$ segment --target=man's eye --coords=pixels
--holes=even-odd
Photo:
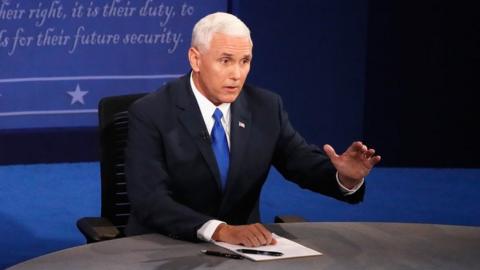
[[[229,59],[227,58],[224,58],[220,59],[220,62],[223,64],[228,64],[229,63]]]

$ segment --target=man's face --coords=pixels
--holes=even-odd
[[[217,105],[224,103],[232,103],[239,95],[248,74],[252,57],[252,45],[249,37],[236,37],[218,33],[214,33],[211,40],[209,48],[204,51],[200,51],[196,48],[190,48],[189,53],[189,58],[193,73],[193,80],[198,90],[214,104]]]

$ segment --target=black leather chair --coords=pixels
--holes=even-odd
[[[82,218],[77,221],[77,226],[80,231],[85,237],[88,243],[108,240],[124,236],[124,229],[127,223],[130,212],[130,204],[127,195],[125,173],[124,174],[125,161],[124,150],[126,146],[128,131],[128,108],[137,99],[145,95],[145,93],[140,94],[135,94],[118,96],[106,97],[100,100],[98,108],[99,117],[100,139],[100,145],[101,155],[100,159],[101,171],[101,217],[86,217]],[[305,221],[303,218],[295,216],[275,216],[275,222],[300,222]]]
[[[77,221],[77,226],[80,231],[85,237],[88,243],[112,239],[124,236],[123,232],[129,216],[130,206],[126,189],[126,181],[124,171],[125,162],[124,151],[126,145],[128,132],[128,108],[137,99],[145,95],[145,93],[107,97],[101,99],[98,107],[100,142],[100,148],[101,154],[100,158],[101,180],[101,217],[86,217]]]

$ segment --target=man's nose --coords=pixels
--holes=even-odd
[[[238,65],[233,65],[231,72],[231,79],[238,80],[240,79],[241,75],[241,67]]]

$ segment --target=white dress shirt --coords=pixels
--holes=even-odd
[[[231,105],[230,103],[224,103],[218,106],[216,106],[202,94],[199,91],[196,87],[193,81],[192,72],[190,78],[190,84],[197,102],[199,106],[201,113],[209,134],[211,134],[214,125],[214,121],[213,114],[216,108],[220,109],[223,115],[221,122],[226,134],[228,145],[230,148],[230,131],[231,113],[230,109]],[[200,229],[197,230],[197,237],[202,240],[207,241],[211,241],[212,236],[217,228],[220,224],[224,224],[225,222],[218,220],[212,219],[203,224]],[[338,183],[345,195],[349,195],[355,193],[363,185],[363,181],[355,187],[351,189],[344,187],[339,180],[337,171],[336,178]]]

